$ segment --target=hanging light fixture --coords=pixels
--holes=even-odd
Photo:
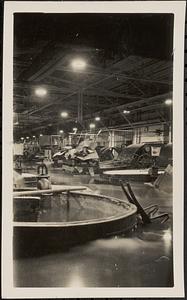
[[[94,129],[95,128],[95,124],[93,123],[92,123],[89,125],[90,129]]]
[[[46,89],[42,87],[39,87],[35,89],[35,95],[39,97],[43,97],[47,95],[47,90]]]
[[[170,99],[166,99],[165,102],[165,104],[169,106],[170,105],[172,104],[172,100]]]
[[[129,114],[131,112],[128,110],[124,110],[123,113],[125,114]]]
[[[95,117],[95,121],[100,121],[100,117]]]
[[[78,58],[74,59],[71,63],[72,69],[75,71],[81,71],[85,69],[87,64],[86,65],[86,61],[84,61],[84,60],[80,58]]]
[[[61,112],[61,117],[63,118],[67,118],[68,117],[68,113],[66,111],[62,111],[64,112]]]

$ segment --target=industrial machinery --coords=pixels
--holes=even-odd
[[[73,174],[87,174],[94,175],[94,172],[97,171],[98,167],[99,158],[97,153],[95,149],[95,143],[91,140],[88,139],[83,141],[77,146],[76,147],[68,146],[64,147],[61,151],[54,154],[53,156],[54,166],[59,166],[59,160],[60,162],[60,166],[61,166],[63,170],[71,172]]]
[[[126,147],[122,149],[117,158],[112,160],[99,163],[99,167],[102,172],[107,170],[134,169],[144,169],[149,168],[156,164],[159,168],[164,169],[168,164],[172,162],[172,144],[166,144],[168,145],[156,143],[146,143],[144,144],[133,144]]]

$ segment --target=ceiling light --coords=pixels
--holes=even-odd
[[[123,113],[125,114],[129,114],[131,112],[128,110],[124,110]]]
[[[86,62],[84,60],[77,58],[78,59],[74,59],[71,63],[72,68],[76,71],[84,70],[86,66]]]
[[[33,135],[33,139],[34,138],[37,136]]]
[[[26,138],[27,139],[29,139],[28,135]]]
[[[92,122],[89,126],[91,130],[92,129],[95,128],[95,124],[93,123]]]
[[[24,137],[19,138],[22,140],[24,140]]]
[[[66,118],[68,117],[68,113],[66,111],[62,111],[64,112],[61,112],[61,117]]]
[[[100,121],[100,117],[95,117],[96,122],[97,121]]]
[[[63,130],[59,130],[60,134],[61,133],[65,132]]]
[[[42,135],[44,134],[40,134],[40,137],[44,136]]]
[[[172,100],[170,99],[166,99],[165,102],[166,105],[171,105],[172,104]]]
[[[39,97],[43,97],[47,95],[47,90],[45,88],[39,87],[40,88],[36,88],[35,91],[35,95]]]

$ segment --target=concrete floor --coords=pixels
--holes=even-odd
[[[138,228],[136,232],[132,232],[127,235],[115,236],[110,238],[97,240],[71,248],[65,252],[52,254],[35,258],[14,259],[14,282],[16,287],[171,287],[173,284],[172,238],[172,198],[171,194],[157,191],[141,183],[132,183],[133,190],[143,207],[153,204],[158,204],[160,208],[160,212],[168,212],[171,219],[164,224],[160,224],[159,222]],[[71,184],[75,185],[79,184],[88,186],[94,193],[112,196],[121,199],[126,199],[120,187],[111,185],[95,184],[93,179],[86,175],[70,175],[63,173],[61,169],[52,170],[51,168],[50,172],[52,184]]]

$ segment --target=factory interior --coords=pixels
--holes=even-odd
[[[14,141],[13,154],[13,224],[14,286],[20,287],[173,287],[172,206],[172,167],[173,163],[172,148],[173,135],[172,130],[173,54],[173,14],[66,14],[16,13],[14,17],[14,50],[13,65],[14,77],[13,110],[13,137]]]

